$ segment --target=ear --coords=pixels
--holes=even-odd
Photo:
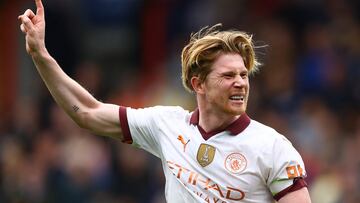
[[[195,92],[199,94],[204,94],[205,90],[204,92],[204,83],[200,81],[202,80],[199,79],[199,77],[193,76],[191,79],[191,84]]]

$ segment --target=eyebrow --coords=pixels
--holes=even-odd
[[[236,74],[239,72],[231,70],[229,71],[224,71],[217,73],[222,75],[229,74]],[[244,70],[242,70],[238,73],[240,74],[244,73],[248,73],[248,70],[246,69]]]
[[[233,75],[237,73],[234,71],[226,71],[218,73],[222,75],[228,75],[230,74]]]

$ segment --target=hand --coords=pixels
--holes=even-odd
[[[29,9],[26,10],[23,15],[18,16],[18,18],[21,22],[20,28],[23,33],[25,34],[26,44],[26,48],[27,52],[31,55],[33,55],[40,52],[44,50],[46,50],[45,45],[45,23],[44,8],[41,0],[35,0],[36,6],[37,8],[36,15]]]

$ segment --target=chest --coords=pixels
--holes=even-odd
[[[221,197],[240,198],[246,194],[254,194],[258,192],[267,193],[266,184],[268,173],[268,168],[266,164],[267,154],[257,142],[260,140],[245,132],[235,136],[231,135],[226,132],[219,133],[206,140],[202,136],[196,126],[184,127],[186,126],[178,126],[178,128],[172,128],[168,130],[163,130],[164,135],[160,135],[162,144],[162,161],[167,168],[178,180],[188,187],[203,190],[209,192],[211,191]]]

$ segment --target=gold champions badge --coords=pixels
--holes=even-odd
[[[210,145],[206,144],[201,144],[198,150],[197,155],[197,160],[199,164],[203,167],[207,166],[208,165],[213,161],[215,154],[216,148]]]

